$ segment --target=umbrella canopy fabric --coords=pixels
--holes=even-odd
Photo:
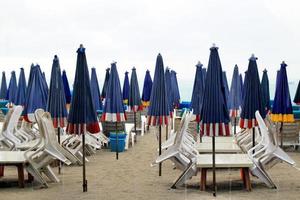
[[[227,78],[226,73],[224,70],[222,73],[223,78],[222,76],[223,84],[225,89],[225,93],[227,105],[228,109],[229,107],[229,88]]]
[[[84,134],[85,130],[91,133],[96,133],[100,132],[100,129],[97,117],[92,98],[88,68],[86,57],[85,50],[81,44],[80,47],[77,51],[77,60],[75,76],[73,87],[73,92],[70,109],[68,118],[67,131],[70,134]]]
[[[129,94],[130,86],[128,74],[127,70],[125,73],[125,77],[124,80],[122,93],[123,97],[123,103],[126,105],[128,105]]]
[[[103,99],[107,97],[106,96],[107,87],[110,75],[110,68],[107,68],[106,71],[105,78],[101,94],[101,98]]]
[[[91,89],[92,97],[94,105],[94,108],[97,110],[95,111],[99,110],[103,110],[103,108],[100,92],[100,88],[98,82],[96,71],[96,69],[94,68],[92,68],[91,75],[91,83],[90,81]]]
[[[1,86],[0,91],[0,99],[7,99],[7,85],[5,72],[2,72]]]
[[[44,86],[47,90],[48,92],[49,89],[48,84],[47,84],[45,72],[42,73],[43,77]]]
[[[152,87],[152,79],[151,77],[149,69],[148,71],[147,69],[146,74],[144,80],[143,90],[142,95],[142,103],[144,107],[148,107],[150,104],[150,99]]]
[[[66,107],[65,93],[64,92],[63,83],[62,79],[60,66],[58,57],[55,54],[53,61],[51,73],[50,86],[46,110],[50,112],[53,122],[53,124],[55,128],[60,127],[65,127],[66,125],[67,112]]]
[[[196,115],[196,121],[199,122],[200,122],[200,115],[202,107],[203,99],[204,88],[203,81],[203,76],[202,71],[203,73],[202,66],[203,66],[199,61],[198,64],[196,66],[196,72],[194,82],[192,95],[191,102],[191,107],[193,110],[193,114]]]
[[[284,62],[282,62],[280,70],[277,81],[278,82],[276,88],[274,101],[272,109],[271,117],[272,121],[277,122],[294,122],[294,118],[291,100],[289,90],[287,75],[286,70],[287,64]]]
[[[172,87],[171,73],[169,68],[167,67],[165,71],[166,92],[168,99],[168,103],[170,115],[172,116],[173,111],[173,107],[174,91],[174,87]]]
[[[43,76],[39,65],[34,66],[32,65],[31,67],[28,85],[26,90],[26,94],[23,113],[25,121],[31,122],[35,121],[34,114],[35,110],[39,108],[46,110],[48,92],[46,91],[45,90]]]
[[[177,78],[177,73],[175,71],[171,70],[171,83],[174,83],[172,84],[171,84],[173,92],[173,96],[172,94],[173,100],[173,105],[177,108],[179,107],[180,101],[180,95],[178,83]]]
[[[241,116],[240,123],[240,127],[243,128],[249,128],[249,129],[254,127],[257,126],[257,122],[255,116],[255,112],[258,110],[263,118],[265,118],[266,114],[264,109],[263,102],[262,93],[260,85],[260,81],[256,62],[257,58],[252,55],[249,61],[248,69],[245,78],[244,87],[244,91],[245,95],[243,100]]]
[[[148,110],[148,125],[157,126],[168,125],[169,109],[168,98],[166,89],[166,84],[164,72],[164,68],[163,59],[161,55],[162,54],[158,54],[156,61],[155,71],[154,76],[151,94],[150,101],[150,106]]]
[[[66,104],[70,104],[71,102],[71,93],[68,80],[66,73],[65,69],[64,71],[63,69],[62,78],[63,84],[65,96],[66,102]]]
[[[231,84],[229,95],[229,105],[230,117],[238,117],[240,114],[241,107],[242,101],[242,94],[241,83],[238,66],[236,65],[235,65],[233,74]]]
[[[11,76],[8,89],[7,94],[7,99],[9,102],[10,103],[15,104],[16,102],[17,83],[16,78],[15,71],[12,71],[11,74]]]
[[[244,84],[242,74],[239,75],[240,79],[240,83],[241,89],[242,101],[243,99],[243,95],[244,91],[243,93]]]
[[[266,115],[269,112],[270,108],[270,98],[269,85],[269,81],[268,76],[266,68],[263,72],[262,80],[261,83],[262,93],[263,101],[263,105],[265,109]]]
[[[143,109],[141,99],[140,97],[139,86],[137,78],[136,68],[134,67],[133,66],[132,70],[130,82],[129,99],[128,106],[129,104],[129,110],[136,112]]]
[[[206,77],[207,72],[206,68],[202,68],[203,84],[204,88],[205,87]]]
[[[117,122],[122,122],[126,121],[126,117],[125,113],[122,99],[122,95],[119,77],[116,65],[116,63],[112,63],[111,66],[111,70],[108,83],[107,85],[106,96],[104,105],[103,112],[101,119],[102,121]]]
[[[16,100],[15,104],[18,105],[24,105],[25,101],[26,93],[26,80],[24,70],[23,68],[20,68],[20,73],[18,82],[18,86],[16,96]]]
[[[294,103],[295,103],[299,105],[300,105],[300,82],[299,80],[296,92],[294,99]]]
[[[217,47],[214,46],[210,48],[210,54],[207,72],[205,86],[204,94],[203,103],[200,116],[201,118],[201,134],[209,136],[230,136],[230,129],[229,124],[230,120],[228,112],[224,86],[222,78],[223,79],[221,62],[219,56]]]

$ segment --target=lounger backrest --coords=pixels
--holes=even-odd
[[[15,128],[16,127],[17,127],[18,122],[21,116],[23,110],[22,106],[15,106],[13,112],[7,125],[6,131],[9,133],[13,133]]]
[[[46,137],[47,137],[49,141],[47,142],[54,144],[52,143],[56,143],[57,141],[55,127],[54,129],[53,123],[51,118],[51,114],[48,112],[44,112],[44,114],[42,116],[42,123],[44,130],[46,130],[48,131],[45,131]]]
[[[184,123],[186,119],[186,111],[185,111],[182,116],[180,124],[180,129],[179,129],[177,134],[176,135],[174,140],[174,144],[178,144],[179,143],[179,139],[181,136],[182,131],[181,133],[181,131]]]
[[[176,145],[181,145],[183,137],[184,137],[184,134],[186,134],[188,129],[188,126],[191,120],[191,115],[192,115],[191,113],[187,113],[183,122],[183,124],[180,130],[176,135],[174,143]]]
[[[1,133],[4,133],[2,132],[6,131],[7,128],[11,117],[14,110],[14,108],[10,108],[8,112],[5,117],[4,123],[3,124]]]
[[[262,139],[262,143],[266,145],[271,144],[273,144],[273,140],[272,142],[270,135],[268,131],[268,129],[264,121],[259,112],[260,111],[256,111],[255,113],[256,119],[258,123],[261,133]]]
[[[34,113],[35,117],[35,121],[36,121],[39,128],[39,130],[40,136],[46,140],[47,140],[44,129],[42,123],[42,117],[44,113],[44,110],[42,109],[37,109],[37,111],[36,109]]]

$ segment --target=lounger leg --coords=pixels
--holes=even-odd
[[[0,166],[0,177],[3,177],[4,175],[4,166]]]
[[[243,184],[245,187],[246,189],[245,175],[243,168],[241,168],[240,171],[241,178],[243,182]]]
[[[24,181],[24,168],[23,164],[19,164],[17,165],[18,173],[18,183],[20,188],[24,188],[24,184],[25,186]]]
[[[243,172],[245,181],[245,186],[247,190],[247,191],[251,191],[251,183],[249,173],[249,168],[243,168]]]
[[[201,181],[200,185],[200,189],[201,191],[205,191],[206,189],[206,185],[207,173],[207,169],[205,168],[201,168],[201,178],[200,183]]]
[[[33,182],[34,178],[29,172],[28,174],[28,181],[29,183]]]

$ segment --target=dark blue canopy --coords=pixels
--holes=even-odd
[[[150,73],[149,69],[148,71],[147,69],[146,74],[144,80],[143,90],[142,95],[142,103],[144,107],[148,107],[150,104],[150,99],[152,87],[152,81]]]
[[[242,101],[242,96],[241,81],[239,73],[239,70],[237,65],[235,65],[231,83],[231,86],[229,94],[229,104],[230,116],[233,117],[238,117],[240,113]]]
[[[227,108],[229,108],[229,88],[227,78],[226,73],[224,70],[222,73],[223,78],[222,76],[223,82],[223,83],[225,90],[225,95],[227,104]]]
[[[172,94],[173,100],[173,105],[177,108],[179,107],[180,103],[180,94],[178,84],[177,77],[176,73],[177,74],[175,71],[171,70],[171,83],[174,83],[172,84],[171,84],[173,92],[173,96]]]
[[[299,80],[296,92],[294,99],[294,103],[295,103],[299,105],[300,105],[300,82]]]
[[[50,86],[46,110],[50,112],[53,122],[53,124],[55,128],[60,127],[65,127],[66,125],[67,112],[66,107],[65,93],[64,92],[63,83],[62,79],[60,66],[58,57],[55,54],[53,61],[51,73]]]
[[[277,122],[293,122],[294,118],[292,106],[289,90],[286,68],[287,66],[285,62],[282,62],[281,66],[280,71],[277,77],[277,83],[275,94],[274,102],[273,104],[271,117],[272,121]]]
[[[230,135],[230,131],[229,124],[230,120],[228,112],[224,86],[223,83],[222,69],[221,62],[219,56],[217,47],[214,46],[210,48],[210,54],[207,72],[204,92],[203,103],[200,116],[201,118],[201,134],[209,136],[226,136]]]
[[[242,74],[238,75],[240,76],[240,84],[241,88],[242,102],[243,100],[243,94],[244,94],[243,90],[244,86]]]
[[[249,128],[249,129],[254,127],[257,126],[257,122],[255,116],[255,111],[259,111],[261,115],[264,119],[266,115],[263,103],[262,93],[260,85],[260,80],[257,67],[257,63],[256,62],[257,58],[252,55],[253,56],[249,59],[249,63],[247,72],[245,76],[244,87],[244,92],[245,94],[242,105],[242,109],[240,123],[240,127],[243,128]]]
[[[46,110],[47,100],[48,91],[45,91],[43,76],[39,65],[34,66],[33,64],[31,67],[28,85],[26,90],[26,94],[24,108],[23,112],[24,116],[24,119],[30,122],[35,121],[34,114],[35,110],[39,108]]]
[[[128,105],[129,93],[130,87],[128,73],[126,70],[125,75],[123,86],[123,92],[122,90],[123,99],[123,103],[126,105]]]
[[[166,83],[164,73],[164,68],[163,59],[161,55],[162,54],[158,54],[156,61],[155,73],[154,74],[153,85],[150,100],[150,106],[148,110],[148,124],[150,125],[157,126],[166,125],[170,122],[168,122],[169,112],[169,107],[167,94],[166,89]]]
[[[0,99],[7,99],[7,89],[6,76],[4,70],[2,73],[1,85],[0,92]]]
[[[43,75],[43,79],[45,90],[47,90],[48,92],[49,88],[46,80],[46,76],[44,71],[42,74]]]
[[[19,78],[17,91],[16,98],[16,103],[14,104],[19,105],[24,105],[25,101],[26,93],[26,80],[24,70],[23,68],[20,68],[20,73]]]
[[[175,96],[174,91],[174,87],[172,87],[171,73],[168,67],[166,67],[165,75],[166,89],[166,94],[168,98],[168,103],[170,115],[172,117],[173,110],[174,106],[173,107],[174,94]]]
[[[247,71],[245,71],[244,80],[244,81],[242,89],[242,103],[244,100],[246,92],[246,90],[245,92],[246,85],[248,82],[247,80],[246,82],[247,76]],[[243,107],[243,102],[242,104]]]
[[[206,78],[206,74],[207,74],[206,68],[202,68],[203,84],[203,87],[205,87]]]
[[[106,96],[107,87],[110,75],[110,68],[107,68],[106,71],[105,78],[101,94],[101,98],[104,99]]]
[[[95,68],[92,68],[91,77],[91,87],[92,97],[95,109],[97,110],[95,111],[99,110],[103,110],[103,108],[100,92],[98,81],[97,77],[96,70]]]
[[[269,85],[269,81],[267,73],[267,72],[266,68],[263,72],[262,81],[261,80],[262,95],[263,105],[265,109],[267,115],[268,111],[269,113],[270,107],[270,98]]]
[[[68,118],[67,132],[71,134],[84,134],[86,130],[91,133],[96,133],[100,132],[100,129],[95,108],[93,103],[91,91],[89,74],[87,62],[86,58],[85,49],[81,44],[80,47],[77,51],[77,60],[75,76],[73,87],[73,93],[72,98],[71,105]]]
[[[66,73],[65,69],[64,71],[63,69],[62,78],[64,90],[66,102],[68,104],[72,103],[71,102],[71,93],[68,80]]]
[[[200,115],[202,107],[203,99],[204,88],[203,81],[203,76],[202,71],[203,73],[202,67],[203,65],[199,62],[196,66],[196,72],[194,82],[192,95],[191,102],[191,107],[193,110],[193,114],[197,115],[196,116],[196,121],[199,122],[200,122]]]
[[[10,103],[15,104],[16,102],[17,87],[17,83],[16,78],[15,71],[12,71],[11,74],[11,76],[8,89],[7,94],[7,98],[9,102]]]
[[[139,87],[138,81],[137,78],[136,68],[134,67],[133,66],[132,70],[130,82],[129,99],[128,106],[129,104],[129,109],[134,112],[136,112],[140,110],[142,110],[142,104],[140,96]]]
[[[116,65],[116,63],[112,63],[111,66],[111,72],[109,78],[108,84],[107,85],[106,96],[101,120],[104,121],[117,122],[121,122],[126,121],[126,117],[125,113],[122,99],[122,95],[119,77]]]

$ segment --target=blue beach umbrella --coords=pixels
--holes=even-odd
[[[171,80],[172,84],[171,85],[173,89],[172,88],[173,92],[173,104],[175,108],[178,108],[180,104],[180,95],[178,83],[177,78],[177,73],[175,71],[171,70]]]
[[[2,75],[1,83],[0,94],[0,99],[7,99],[7,85],[5,72],[3,70]]]
[[[161,54],[158,54],[156,61],[155,71],[154,76],[151,95],[150,100],[150,106],[149,106],[147,119],[148,121],[148,125],[157,126],[159,126],[159,155],[161,155],[161,127],[169,124],[168,117],[169,119],[169,107],[166,84],[164,70],[163,58],[162,58]],[[159,165],[159,176],[161,176],[161,162]]]
[[[225,93],[227,105],[228,109],[229,107],[229,88],[227,78],[226,73],[224,70],[222,73],[223,78],[222,76],[223,84],[225,89]]]
[[[214,45],[210,49],[210,54],[207,72],[205,86],[204,94],[203,103],[200,115],[201,119],[201,126],[202,134],[209,136],[212,136],[212,147],[213,151],[212,155],[213,167],[213,187],[214,195],[216,195],[216,187],[215,164],[215,136],[230,136],[230,131],[229,124],[230,120],[228,112],[224,86],[223,83],[222,67],[218,52],[218,48]]]
[[[299,80],[296,92],[294,99],[294,103],[297,103],[295,104],[300,105],[300,82]]]
[[[53,61],[51,75],[50,83],[50,87],[48,97],[46,110],[50,113],[52,118],[54,127],[57,128],[62,128],[66,126],[66,120],[67,116],[66,103],[63,85],[61,74],[61,71],[58,57],[55,54]]]
[[[91,89],[92,97],[95,109],[97,110],[95,111],[102,110],[103,110],[103,108],[100,92],[98,81],[97,77],[96,70],[95,68],[92,68],[91,75]]]
[[[122,95],[119,77],[115,61],[114,63],[111,64],[111,70],[108,83],[107,84],[106,96],[104,105],[103,112],[101,119],[102,121],[115,122],[116,126],[116,134],[117,132],[117,122],[122,122],[126,121],[126,117],[122,99]],[[116,159],[118,159],[118,136],[116,136]]]
[[[165,75],[166,87],[166,91],[168,99],[168,103],[170,115],[172,117],[173,110],[173,106],[174,92],[174,87],[172,87],[171,73],[169,68],[167,67],[166,66]]]
[[[248,69],[245,77],[244,86],[244,99],[242,105],[242,109],[240,123],[240,127],[243,128],[249,128],[249,129],[254,127],[257,126],[257,122],[255,116],[255,112],[258,110],[264,119],[266,115],[263,103],[262,93],[260,85],[260,81],[256,61],[257,59],[253,54],[249,60],[249,62]]]
[[[106,95],[107,87],[110,75],[110,68],[107,68],[106,71],[105,78],[101,94],[101,98],[104,99],[105,99]]]
[[[269,81],[268,76],[266,68],[263,72],[262,80],[261,83],[262,93],[263,101],[263,105],[265,109],[266,115],[270,110],[270,98],[269,85]]]
[[[239,75],[240,81],[241,91],[242,99],[243,101],[243,95],[244,91],[243,93],[244,84],[242,74]]]
[[[152,87],[152,79],[150,73],[149,69],[148,71],[147,69],[146,74],[144,80],[142,96],[142,103],[144,107],[148,107],[150,104],[150,99]]]
[[[9,102],[9,103],[14,104],[16,103],[16,96],[17,88],[17,84],[15,72],[16,71],[12,71],[11,74],[11,76],[8,89],[7,94],[7,98]]]
[[[16,103],[14,104],[19,105],[24,105],[25,101],[26,93],[26,80],[24,70],[23,68],[20,68],[20,73],[19,78],[17,91],[16,96]]]
[[[66,104],[69,105],[70,105],[71,101],[71,93],[68,80],[66,73],[65,69],[64,71],[63,69],[62,78],[63,84],[65,97],[66,101]]]
[[[204,88],[205,86],[206,79],[206,75],[207,73],[206,68],[202,68],[203,84]]]
[[[204,88],[203,81],[203,75],[202,66],[203,66],[199,61],[198,64],[196,66],[196,73],[195,75],[193,89],[191,101],[191,107],[193,111],[193,114],[196,115],[196,120],[199,124],[200,120],[200,115],[202,107],[203,99]]]
[[[235,65],[231,83],[231,86],[229,94],[229,104],[228,102],[229,108],[230,117],[234,118],[234,134],[236,134],[236,121],[240,114],[242,101],[242,95],[241,82],[238,67],[239,66]]]
[[[25,121],[31,122],[35,121],[34,113],[36,109],[40,108],[46,110],[48,92],[45,91],[43,76],[39,65],[34,66],[32,65],[31,67],[28,85],[26,90],[26,94],[23,113]]]
[[[82,134],[83,168],[83,192],[87,192],[87,183],[85,171],[85,137],[86,131],[92,133],[96,133],[100,132],[99,124],[97,118],[96,111],[94,107],[91,91],[89,75],[88,67],[86,58],[85,49],[82,44],[77,51],[77,59],[75,77],[73,87],[73,93],[70,110],[69,112],[67,129],[66,129],[69,134]]]
[[[126,105],[128,105],[129,93],[130,87],[128,73],[126,70],[124,80],[122,93],[123,97],[123,103]]]

